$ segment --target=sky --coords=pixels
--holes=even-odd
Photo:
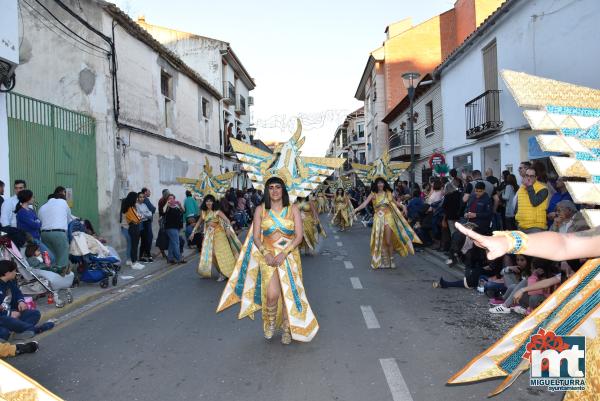
[[[257,129],[257,137],[264,140],[287,140],[295,128],[295,118],[300,117],[303,122],[303,132],[307,140],[301,152],[307,156],[323,156],[338,126],[349,113],[363,105],[354,96],[370,52],[380,46],[385,38],[384,29],[391,23],[409,17],[417,24],[453,7],[454,0],[372,0],[368,1],[348,0],[306,0],[295,2],[277,0],[231,0],[227,2],[182,0],[114,0],[116,4],[134,19],[141,15],[150,23],[229,42],[246,69],[258,85],[252,93],[255,103],[251,115]]]

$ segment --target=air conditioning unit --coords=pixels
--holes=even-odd
[[[0,12],[0,89],[4,91],[13,89],[15,82],[15,70],[19,62],[19,48],[18,25],[18,0],[8,0],[3,2],[2,7],[2,12]]]
[[[248,96],[247,101],[248,99],[248,106],[253,106],[254,104],[254,100],[253,96]]]

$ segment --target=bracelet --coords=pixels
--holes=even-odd
[[[506,252],[509,254],[520,254],[524,252],[527,248],[528,240],[528,236],[524,232],[518,231],[494,231],[492,236],[503,236],[507,238],[509,242],[509,250]]]

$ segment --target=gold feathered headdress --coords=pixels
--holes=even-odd
[[[230,186],[232,178],[238,173],[234,172],[230,172],[214,176],[212,173],[212,168],[209,163],[207,156],[203,170],[198,178],[194,179],[179,177],[176,179],[179,183],[183,184],[186,189],[190,190],[195,198],[202,198],[208,195],[213,195],[217,200],[222,197]]]
[[[289,140],[278,145],[275,149],[273,154],[264,151],[238,140],[231,139],[232,146],[245,171],[256,189],[263,190],[267,180],[272,177],[278,177],[282,179],[286,186],[291,202],[297,197],[306,197],[314,190],[329,176],[333,173],[334,169],[338,168],[344,163],[343,159],[319,157],[306,157],[300,156],[300,149],[305,141],[301,136],[302,126],[298,118],[296,131]]]
[[[390,162],[390,158],[387,149],[382,156],[382,157],[374,161],[371,165],[367,165],[355,163],[351,164],[358,177],[366,186],[378,178],[383,178],[389,183],[393,181],[399,177],[401,173],[409,167],[410,163],[406,162]]]

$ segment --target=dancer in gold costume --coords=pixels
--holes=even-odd
[[[300,247],[303,248],[306,254],[314,253],[316,249],[318,241],[318,235],[319,231],[318,228],[320,224],[317,208],[313,200],[309,196],[304,198],[297,198],[297,203],[301,216],[303,227],[303,240]]]
[[[201,277],[208,278],[212,277],[212,267],[214,266],[218,272],[219,276],[218,281],[223,281],[231,275],[240,251],[241,244],[227,217],[219,210],[218,204],[214,196],[210,194],[204,197],[199,218],[190,236],[191,240],[204,223],[204,235],[197,272]]]
[[[371,268],[375,269],[382,268],[396,268],[393,258],[394,251],[403,256],[414,253],[413,242],[422,243],[406,220],[399,208],[405,208],[401,203],[397,204],[393,198],[391,188],[387,181],[397,177],[407,167],[407,163],[390,163],[387,151],[382,157],[374,162],[372,166],[357,164],[352,164],[358,176],[364,182],[371,182],[371,192],[364,202],[355,209],[355,213],[363,209],[372,201],[375,214],[373,220],[370,245],[371,251]]]
[[[317,200],[318,212],[319,214],[326,213],[327,211],[327,198],[325,194],[321,188],[316,195]]]
[[[343,159],[299,156],[299,151],[304,141],[301,137],[301,126],[298,119],[298,128],[290,140],[279,145],[272,154],[268,153],[237,140],[232,140],[233,148],[256,189],[265,189],[264,204],[257,207],[251,228],[241,250],[233,272],[222,294],[217,310],[218,313],[239,302],[240,306],[239,318],[253,317],[255,312],[262,311],[264,335],[268,340],[273,337],[278,327],[283,328],[282,343],[288,344],[293,340],[307,342],[313,339],[320,327],[308,301],[302,278],[301,262],[298,247],[304,239],[300,209],[293,203],[297,197],[306,197],[343,163]]]
[[[344,231],[352,226],[354,209],[347,194],[345,192],[343,188],[337,188],[334,198],[334,211],[332,220],[332,224],[339,227],[340,231]]]

